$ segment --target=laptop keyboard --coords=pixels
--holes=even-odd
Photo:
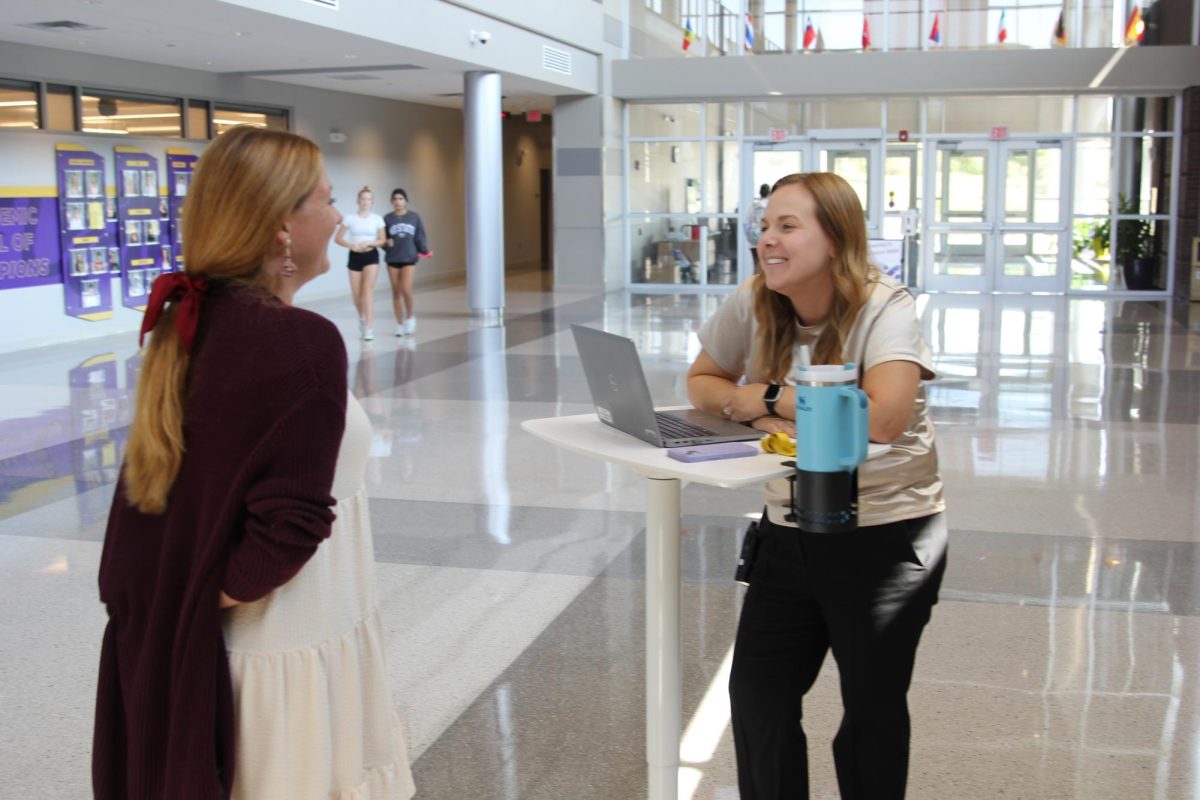
[[[672,416],[656,413],[657,421],[661,435],[668,439],[691,438],[717,435],[712,431],[704,427],[687,422]]]

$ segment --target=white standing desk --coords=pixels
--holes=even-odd
[[[576,452],[628,468],[648,478],[648,503],[646,513],[646,730],[649,800],[676,800],[681,726],[680,595],[680,546],[681,480],[728,488],[738,488],[789,475],[794,468],[782,466],[790,457],[765,453],[750,457],[691,463],[671,459],[665,451],[602,424],[594,413],[523,421],[521,428],[548,442]]]

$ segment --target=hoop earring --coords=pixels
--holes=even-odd
[[[281,269],[281,275],[285,278],[291,278],[297,273],[297,267],[292,258],[290,237],[285,244],[285,253],[283,263]]]

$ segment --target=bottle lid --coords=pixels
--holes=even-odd
[[[857,382],[857,371],[856,366],[852,361],[844,364],[799,366],[795,369],[795,377],[798,384],[815,385],[834,385],[853,384]]]

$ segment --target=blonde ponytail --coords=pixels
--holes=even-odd
[[[190,359],[182,344],[175,322],[176,308],[172,305],[166,308],[152,332],[150,342],[144,350],[137,388],[135,410],[126,454],[123,478],[126,496],[131,505],[146,514],[157,514],[165,511],[168,495],[178,476],[184,452],[183,421],[185,382]]]

